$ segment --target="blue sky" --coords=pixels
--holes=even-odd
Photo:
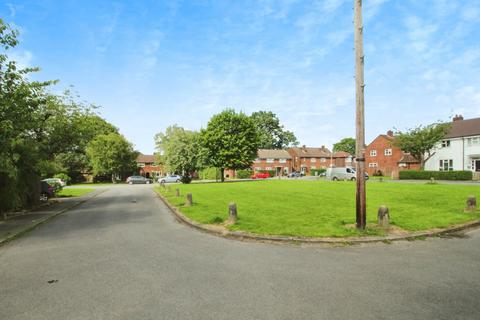
[[[153,135],[176,123],[189,129],[201,129],[212,115],[229,106],[248,113],[258,110],[271,110],[277,114],[287,129],[294,131],[301,143],[311,146],[330,146],[341,138],[354,135],[354,102],[353,0],[284,0],[242,1],[238,0],[144,1],[21,1],[7,0],[0,3],[0,17],[20,30],[21,45],[10,54],[23,65],[42,67],[38,79],[60,79],[60,84],[54,89],[60,92],[72,85],[84,100],[101,105],[101,115],[120,128],[121,132],[143,153],[152,153],[154,149]],[[366,134],[368,143],[378,134],[394,127],[402,129],[439,120],[447,120],[457,112],[468,118],[480,116],[480,0],[462,1],[436,0],[364,0],[366,78]]]

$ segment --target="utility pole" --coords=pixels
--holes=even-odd
[[[362,4],[362,0],[354,0],[354,22],[355,62],[356,99],[356,185],[356,225],[358,229],[365,229],[366,225],[366,198],[365,175],[365,132],[364,109],[364,63],[363,40]]]

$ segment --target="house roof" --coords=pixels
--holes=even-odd
[[[449,131],[445,138],[453,138],[469,136],[480,135],[480,118],[475,118],[471,119],[461,120],[456,120],[451,123],[452,125]]]
[[[141,154],[137,157],[136,162],[139,163],[154,163],[156,162],[156,158],[155,155],[145,155]]]
[[[290,148],[296,155],[300,157],[313,158],[329,157],[332,155],[331,154],[330,150],[324,147],[319,148],[309,147],[293,147],[295,148]]]
[[[342,151],[338,151],[340,152],[335,152],[333,155],[334,158],[347,158],[353,156],[350,153]]]
[[[419,161],[414,157],[412,155],[408,153],[404,153],[403,157],[397,162],[400,163],[419,163]]]
[[[258,151],[258,158],[263,159],[291,159],[291,157],[289,153],[285,150],[281,149],[261,149],[259,150]]]

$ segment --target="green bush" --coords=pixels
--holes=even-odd
[[[241,170],[237,170],[236,173],[236,178],[240,179],[244,179],[249,178],[253,175],[253,171],[250,169],[245,169]]]
[[[67,184],[65,185],[69,185],[71,181],[71,179],[67,174],[63,173],[59,173],[54,175],[54,178],[58,178],[62,180]]]
[[[311,169],[310,171],[310,175],[313,176],[320,176],[321,174],[326,172],[326,169],[325,168],[322,168],[318,169]]]
[[[220,173],[218,168],[213,167],[209,167],[201,170],[198,172],[198,178],[202,180],[214,180],[219,179],[221,178]]]
[[[421,171],[409,170],[399,171],[399,179],[424,180],[430,180],[432,177],[436,180],[472,180],[473,175],[471,171]]]
[[[183,184],[187,184],[191,183],[192,179],[193,178],[189,175],[183,175],[180,180]]]

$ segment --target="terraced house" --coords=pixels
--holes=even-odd
[[[155,155],[147,155],[141,154],[137,157],[136,161],[139,173],[141,175],[147,178],[154,178],[159,177],[164,175],[163,168],[161,165],[156,164],[156,159]]]
[[[288,151],[292,158],[292,167],[294,171],[301,172],[308,175],[312,169],[318,169],[327,168],[331,166],[338,167],[353,166],[353,158],[348,152],[339,152],[333,153],[327,148],[324,145],[319,148],[311,147],[306,147],[305,145],[301,147],[289,148]]]
[[[474,179],[480,179],[480,118],[464,119],[462,115],[458,115],[453,118],[450,130],[443,140],[439,142],[434,154],[425,164],[425,170],[445,171],[460,170],[469,170],[474,172]]]
[[[264,149],[260,149],[258,152],[258,156],[253,163],[252,168],[255,172],[262,171],[267,171],[274,170],[276,175],[277,176],[288,175],[292,170],[292,158],[290,154],[286,150]]]

